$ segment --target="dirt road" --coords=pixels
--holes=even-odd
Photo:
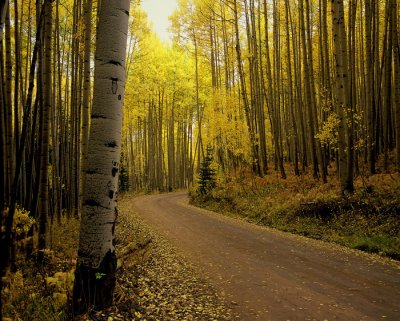
[[[170,194],[138,197],[134,203],[135,209],[144,220],[173,243],[227,298],[227,302],[240,316],[240,320],[330,320],[400,320],[400,263],[388,263],[381,259],[334,245],[253,225],[190,206],[185,193],[172,193]]]

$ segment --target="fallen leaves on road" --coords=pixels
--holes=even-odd
[[[168,242],[144,225],[132,210],[131,201],[123,198],[120,203],[119,224],[117,230],[117,252],[124,253],[128,251],[128,255],[122,258],[124,262],[118,272],[118,282],[116,292],[116,304],[109,312],[104,311],[95,315],[91,315],[91,320],[161,320],[165,321],[172,320],[186,321],[199,320],[234,320],[232,313],[224,304],[223,298],[203,279],[197,275],[194,269]],[[127,250],[132,248],[132,241],[139,245],[133,253]]]

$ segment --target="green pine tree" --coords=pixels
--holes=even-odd
[[[211,147],[207,147],[207,154],[202,163],[200,168],[199,179],[199,188],[198,190],[200,194],[205,195],[214,188],[216,187],[215,172],[215,170],[211,168],[211,166],[213,159],[212,153],[213,151]]]

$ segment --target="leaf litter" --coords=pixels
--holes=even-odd
[[[223,296],[214,289],[208,281],[198,275],[194,268],[171,244],[141,221],[132,208],[132,200],[127,197],[120,200],[116,243],[117,253],[120,257],[117,275],[117,285],[115,293],[115,304],[110,310],[89,314],[90,320],[105,320],[110,321],[114,320],[169,321],[192,321],[196,320],[209,321],[216,320],[220,321],[231,320],[238,318],[225,304]]]
[[[132,209],[132,198],[127,196],[120,201],[120,206],[116,239],[116,247],[118,260],[117,281],[113,306],[103,311],[91,311],[81,316],[72,316],[70,307],[79,227],[79,220],[72,219],[55,226],[53,231],[52,250],[46,250],[44,264],[39,268],[33,259],[28,261],[21,256],[17,258],[17,272],[10,275],[3,291],[4,320],[43,320],[108,321],[128,320],[137,321],[209,321],[216,320],[221,321],[237,319],[231,310],[225,306],[224,299],[206,280],[198,275],[195,269],[172,245],[142,222]]]

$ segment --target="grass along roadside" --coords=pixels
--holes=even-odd
[[[198,194],[192,189],[190,196],[192,204],[201,207],[226,215],[244,219],[250,222],[314,238],[336,243],[348,247],[400,260],[400,174],[382,174],[372,176],[366,180],[356,179],[356,193],[340,198],[338,183],[324,184],[315,181],[312,177],[306,176],[299,177],[291,176],[284,180],[274,176],[268,176],[264,178],[250,177],[244,177],[237,179],[232,178],[205,195]]]

